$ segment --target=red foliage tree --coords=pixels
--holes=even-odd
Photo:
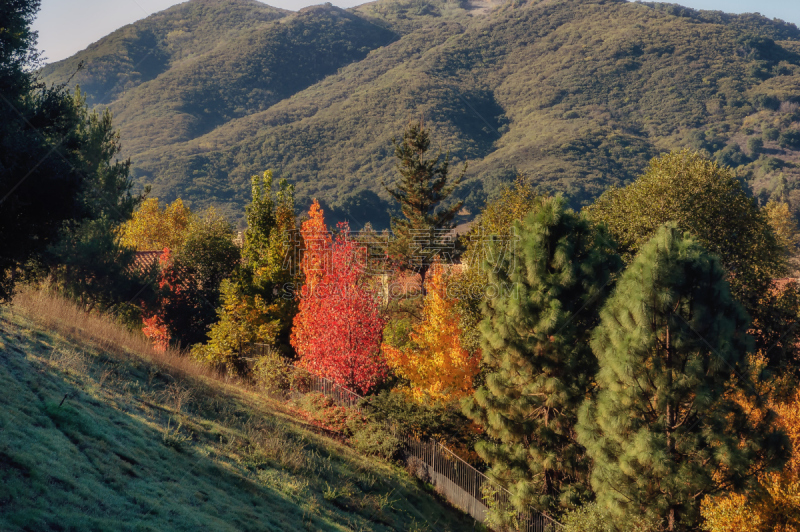
[[[181,269],[174,259],[170,248],[165,248],[159,257],[157,286],[155,300],[148,304],[143,301],[143,333],[152,340],[154,347],[158,350],[163,350],[182,328],[192,326],[197,319],[198,312],[193,312],[198,306],[197,288],[191,275]]]
[[[377,291],[365,274],[366,249],[349,238],[349,228],[346,223],[339,225],[339,234],[332,241],[328,235],[318,203],[314,202],[309,213],[310,219],[303,223],[301,231],[307,249],[302,265],[306,281],[301,293],[298,313],[295,317],[291,340],[300,357],[301,365],[313,373],[335,381],[339,384],[366,393],[386,376],[387,368],[379,350],[384,322],[380,315]]]

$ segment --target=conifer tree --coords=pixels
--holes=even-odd
[[[771,367],[779,368],[790,362],[800,374],[800,324],[797,292],[780,295],[772,289],[773,279],[787,275],[787,254],[770,223],[769,209],[760,209],[742,186],[731,168],[720,166],[695,152],[681,149],[653,159],[644,174],[624,188],[611,188],[584,211],[593,221],[604,224],[617,243],[619,252],[625,262],[630,263],[642,246],[652,238],[658,228],[669,222],[675,222],[680,230],[690,232],[700,245],[719,258],[723,267],[729,274],[728,280],[733,296],[745,309],[753,320],[753,331],[757,349],[768,355]]]
[[[537,199],[532,210],[522,223],[515,222],[515,231],[521,237],[510,253],[502,254],[501,264],[483,264],[489,273],[490,289],[482,310],[484,317],[480,325],[484,364],[486,368],[485,384],[463,403],[465,413],[482,427],[491,440],[479,443],[475,449],[490,466],[488,475],[511,492],[513,504],[522,511],[531,506],[552,515],[573,507],[588,496],[588,465],[583,448],[575,442],[574,428],[579,407],[590,389],[597,363],[588,345],[588,334],[596,322],[597,311],[610,277],[622,264],[607,237],[582,217],[567,209],[563,197]]]
[[[780,459],[785,441],[766,425],[771,416],[752,416],[733,398],[738,392],[752,398],[753,409],[760,406],[749,378],[746,355],[754,348],[753,338],[748,335],[749,319],[742,306],[733,299],[718,258],[706,252],[693,238],[668,223],[645,245],[618,281],[615,291],[601,311],[601,322],[594,332],[591,344],[599,362],[597,397],[580,408],[577,440],[584,445],[593,462],[591,481],[599,504],[621,531],[627,519],[649,518],[660,522],[663,530],[684,530],[696,528],[702,497],[726,489],[739,489],[755,480],[759,468],[768,468]],[[762,423],[753,422],[753,417],[766,420]]]
[[[436,253],[438,235],[437,230],[451,228],[453,218],[463,205],[463,200],[436,211],[437,206],[448,199],[461,181],[466,170],[466,164],[458,177],[452,179],[450,175],[450,155],[438,153],[435,157],[429,158],[427,153],[430,148],[430,134],[421,122],[409,124],[400,140],[393,139],[397,161],[396,167],[400,178],[395,188],[386,188],[392,197],[399,202],[404,218],[392,218],[392,230],[397,240],[393,255],[401,257],[406,266],[412,267],[420,272],[423,278]]]

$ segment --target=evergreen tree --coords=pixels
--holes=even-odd
[[[668,223],[645,245],[619,280],[614,293],[601,311],[601,323],[593,333],[591,345],[599,360],[598,395],[581,408],[578,427],[578,441],[585,446],[594,464],[591,479],[600,506],[609,512],[618,529],[625,530],[626,519],[655,518],[667,530],[686,530],[696,527],[703,496],[725,489],[738,489],[755,480],[758,470],[776,464],[786,442],[768,427],[769,414],[760,418],[766,421],[757,425],[734,397],[742,394],[758,407],[759,401],[748,379],[746,356],[755,346],[747,332],[750,320],[740,304],[734,301],[718,258],[707,253],[695,240]]]
[[[438,230],[452,228],[452,220],[463,204],[463,200],[437,210],[437,206],[448,199],[461,181],[466,170],[466,163],[459,177],[450,179],[450,156],[439,153],[433,158],[426,156],[430,146],[430,134],[421,122],[409,124],[400,140],[393,139],[397,161],[396,168],[400,176],[395,188],[386,188],[392,197],[399,202],[404,218],[392,218],[392,228],[396,241],[392,254],[400,260],[403,266],[413,268],[420,272],[423,278],[437,251],[442,236]]]
[[[515,233],[521,236],[511,252],[501,255],[499,264],[486,262],[490,286],[498,295],[483,302],[482,338],[483,360],[486,369],[485,384],[463,403],[465,413],[482,427],[491,440],[478,443],[476,450],[491,467],[487,474],[511,492],[513,504],[521,510],[533,507],[543,512],[554,514],[573,507],[588,496],[588,465],[583,448],[575,442],[574,428],[579,407],[588,394],[596,368],[596,361],[588,345],[588,334],[596,322],[597,312],[610,277],[621,265],[609,239],[581,216],[567,209],[563,197],[537,199],[535,206],[522,223],[515,222]],[[496,250],[504,243],[495,243]]]
[[[652,238],[658,228],[669,222],[675,222],[680,230],[690,232],[700,245],[718,257],[727,272],[732,294],[743,306],[753,320],[756,348],[769,356],[771,367],[778,368],[791,362],[800,374],[800,322],[797,317],[800,309],[791,299],[797,300],[797,294],[780,294],[772,288],[773,279],[785,276],[787,272],[787,250],[780,244],[769,221],[768,211],[760,209],[744,189],[732,170],[706,159],[696,152],[680,150],[653,159],[643,175],[624,188],[610,188],[592,205],[586,209],[587,215],[596,222],[605,224],[618,245],[619,252],[626,263],[630,263],[640,248]]]
[[[132,266],[134,258],[133,251],[122,246],[119,234],[121,225],[129,219],[145,195],[131,195],[132,183],[129,175],[130,161],[115,159],[121,150],[120,135],[113,127],[111,114],[107,109],[101,113],[88,110],[85,97],[78,89],[71,98],[77,120],[71,135],[75,143],[70,164],[71,172],[79,176],[80,187],[75,198],[76,207],[71,218],[63,222],[58,234],[58,238],[41,257],[48,267],[51,277],[64,294],[82,303],[86,308],[118,311],[130,309],[130,301],[141,293],[142,285],[148,282],[147,276],[140,275]]]
[[[39,0],[15,0],[3,3],[0,13],[0,236],[0,301],[10,297],[18,270],[30,261],[47,260],[46,249],[51,246],[61,254],[49,263],[69,263],[69,274],[57,280],[62,284],[72,283],[68,291],[78,291],[83,287],[94,291],[90,304],[106,304],[108,300],[125,301],[133,295],[129,289],[133,285],[124,278],[125,255],[108,232],[128,217],[140,198],[130,194],[129,162],[111,162],[118,152],[119,138],[111,126],[111,113],[89,112],[82,94],[70,95],[64,86],[47,87],[35,79],[39,55],[35,48],[37,35],[30,27],[40,6]],[[94,288],[112,286],[117,296],[98,295]],[[108,283],[108,276],[114,276],[120,283]]]

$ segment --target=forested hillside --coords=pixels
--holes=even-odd
[[[444,150],[470,163],[466,182],[457,193],[472,211],[519,171],[548,191],[565,191],[575,206],[588,202],[610,185],[631,181],[654,155],[683,146],[704,150],[719,161],[737,168],[764,200],[774,192],[797,207],[793,194],[800,137],[796,100],[800,100],[800,31],[796,26],[755,15],[736,16],[660,4],[588,0],[510,2],[492,7],[464,3],[381,0],[346,11],[325,4],[293,13],[242,0],[193,0],[121,29],[69,59],[46,67],[41,74],[46,82],[64,82],[82,60],[86,67],[72,80],[89,93],[92,102],[110,106],[122,134],[125,155],[132,157],[136,181],[166,201],[179,196],[199,206],[215,203],[234,218],[249,195],[249,176],[268,168],[296,184],[301,206],[315,196],[350,213],[353,222],[379,221],[388,206],[381,181],[394,179],[391,141],[409,120],[423,118]]]

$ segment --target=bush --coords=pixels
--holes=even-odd
[[[780,134],[778,129],[768,126],[763,128],[762,133],[762,137],[764,141],[774,141],[778,140]]]
[[[621,522],[618,518],[613,518],[600,506],[595,501],[584,505],[564,515],[562,519],[563,528],[558,529],[562,532],[654,532],[661,529],[658,522],[644,518],[632,518]]]
[[[765,173],[769,173],[780,169],[784,166],[784,162],[780,159],[773,157],[766,157],[761,160],[760,164],[762,169]]]
[[[589,503],[578,508],[568,513],[562,518],[563,532],[614,532],[613,521],[596,503]]]
[[[381,423],[372,423],[368,422],[361,425],[352,435],[351,440],[356,450],[364,454],[372,455],[376,455],[388,460],[396,458],[401,449],[401,442]]]
[[[311,415],[312,419],[326,426],[335,431],[343,433],[346,437],[351,437],[355,431],[360,429],[367,421],[365,417],[359,411],[336,405],[332,399],[322,393],[316,392],[312,392],[303,396],[299,401],[299,406],[305,411]]]
[[[715,154],[715,157],[718,163],[723,166],[738,167],[748,162],[747,157],[736,144],[730,144]]]
[[[759,137],[750,137],[747,143],[747,147],[751,157],[756,158],[763,148],[764,144],[763,139]]]
[[[791,129],[780,134],[779,140],[779,144],[782,148],[795,149],[800,149],[800,130]]]
[[[473,436],[472,423],[462,415],[460,411],[453,406],[420,404],[412,401],[402,393],[385,391],[377,395],[366,398],[362,403],[362,407],[371,421],[394,425],[399,433],[411,434],[419,438],[434,438],[454,448],[471,446]]]
[[[353,445],[360,453],[371,455],[377,455],[387,459],[395,458],[400,449],[401,443],[389,430],[386,423],[369,418],[357,410],[339,406],[329,397],[319,392],[312,392],[303,396],[299,401],[300,407],[311,415],[314,420],[350,438]]]
[[[274,394],[279,395],[289,391],[293,380],[294,369],[290,363],[275,350],[270,348],[265,355],[261,356],[253,366],[252,375],[258,386],[262,388],[269,394]]]

